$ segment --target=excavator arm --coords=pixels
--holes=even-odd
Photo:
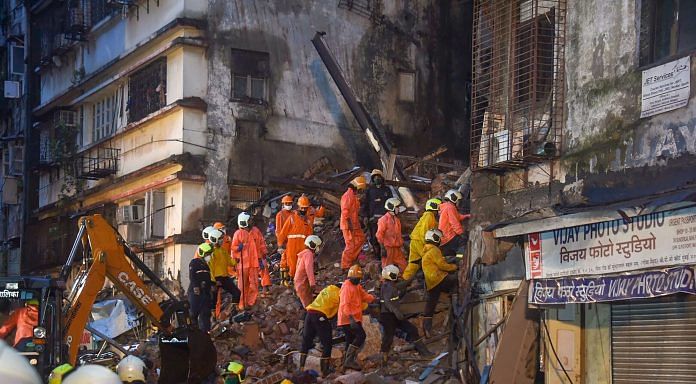
[[[101,216],[101,215],[83,216],[79,222],[80,230],[72,251],[61,273],[62,278],[67,277],[73,262],[78,242],[82,242],[84,269],[77,279],[64,309],[63,335],[67,350],[68,362],[75,365],[77,361],[78,350],[83,331],[89,319],[92,307],[107,278],[141,311],[146,315],[160,331],[160,350],[162,362],[160,382],[186,382],[186,377],[197,376],[213,372],[215,364],[215,349],[208,335],[192,326],[188,312],[188,303],[180,301],[164,286],[162,282],[130,249],[117,231]],[[140,277],[133,265],[139,269],[169,296],[169,300],[159,303],[155,300],[151,290]],[[214,356],[211,363],[198,363],[189,369],[188,355],[195,356]],[[164,369],[167,364],[171,365],[172,369]]]

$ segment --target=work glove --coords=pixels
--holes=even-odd
[[[285,249],[281,246],[279,246],[277,250],[278,253],[282,255],[285,251]]]
[[[244,246],[243,244],[239,244],[237,248],[237,251],[240,252],[243,250]]]

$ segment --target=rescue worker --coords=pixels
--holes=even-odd
[[[400,271],[396,265],[387,265],[382,271],[383,282],[380,288],[380,316],[379,321],[383,328],[382,340],[381,344],[382,366],[384,369],[386,366],[396,330],[399,329],[406,333],[406,340],[414,344],[415,348],[420,355],[426,357],[432,356],[419,334],[417,328],[411,323],[406,318],[399,308],[398,303],[405,290],[408,281],[397,282]]]
[[[397,198],[390,198],[385,202],[384,207],[387,213],[378,220],[378,229],[376,235],[379,242],[385,251],[382,255],[382,268],[392,264],[396,265],[402,272],[406,269],[407,264],[404,253],[402,248],[404,243],[402,235],[402,229],[400,220],[397,216],[399,207],[402,202]]]
[[[365,291],[360,284],[363,276],[363,271],[359,265],[354,265],[350,267],[347,275],[348,279],[341,285],[337,325],[342,328],[345,334],[346,342],[346,352],[343,367],[356,370],[362,369],[356,359],[358,351],[363,345],[365,341],[366,335],[362,325],[362,313],[369,303],[374,301],[375,297]]]
[[[54,368],[51,372],[48,377],[48,384],[61,384],[64,378],[71,372],[75,369],[71,364],[65,363]]]
[[[0,340],[0,383],[25,384],[42,384],[41,378],[34,368],[31,365],[28,360],[17,351],[8,345],[4,340]]]
[[[268,288],[272,285],[268,262],[266,258],[268,251],[263,233],[261,231],[257,226],[257,220],[252,218],[251,225],[250,236],[257,250],[259,257],[259,272],[261,279],[261,285],[262,289],[261,296],[266,296]]]
[[[294,278],[296,272],[297,262],[297,254],[305,248],[304,242],[307,236],[311,235],[313,231],[312,225],[308,221],[307,213],[310,206],[310,200],[305,196],[301,196],[298,200],[298,209],[289,217],[285,221],[277,239],[279,247],[279,252],[284,251],[286,255],[287,264],[290,278]]]
[[[189,264],[189,277],[190,283],[187,292],[190,308],[189,308],[191,319],[197,322],[199,329],[204,332],[209,332],[211,327],[211,312],[213,305],[213,301],[211,296],[212,292],[211,272],[208,264],[211,260],[213,252],[213,246],[208,243],[203,243],[198,246],[196,254]]]
[[[422,259],[422,268],[424,273],[427,293],[427,300],[424,312],[423,325],[425,337],[430,337],[432,330],[432,318],[441,293],[446,292],[452,293],[458,286],[458,279],[456,274],[450,272],[456,271],[458,267],[454,264],[447,263],[439,247],[444,234],[438,229],[431,229],[426,232],[424,252]]]
[[[366,188],[366,182],[364,176],[358,176],[352,180],[347,190],[342,196],[340,204],[341,210],[340,225],[345,243],[345,248],[342,254],[341,263],[341,268],[345,270],[349,268],[355,263],[365,241],[365,236],[361,228],[359,219],[360,203],[358,197],[358,193]]]
[[[232,295],[234,303],[238,303],[240,298],[240,291],[230,276],[229,271],[230,267],[235,267],[234,261],[222,246],[224,239],[224,233],[214,228],[209,234],[209,240],[213,246],[213,250],[209,264],[211,272],[211,275],[216,284],[217,289],[221,288],[223,289]]]
[[[312,302],[316,287],[316,283],[314,269],[314,264],[315,254],[319,251],[322,241],[320,237],[315,235],[310,235],[305,240],[306,249],[302,250],[298,255],[297,269],[294,278],[294,284],[296,292],[304,308]]]
[[[137,384],[146,384],[146,378],[147,366],[141,359],[133,355],[128,355],[118,363],[116,371],[122,383]]]
[[[221,222],[216,222],[213,224],[213,228],[217,229],[223,233],[223,238],[221,247],[224,249],[231,255],[231,235],[230,237],[227,233],[226,225]]]
[[[238,283],[239,288],[241,291],[241,297],[239,303],[239,309],[243,310],[254,306],[256,302],[258,294],[259,255],[255,240],[249,231],[251,215],[246,212],[242,212],[238,216],[237,220],[239,229],[233,235],[232,244],[233,255],[236,260]]]
[[[437,198],[432,198],[427,201],[425,205],[425,211],[415,226],[410,235],[409,256],[408,264],[403,274],[404,280],[412,280],[421,268],[421,261],[425,244],[425,234],[427,230],[437,228],[438,224],[437,217],[441,200]]]
[[[307,313],[305,317],[302,343],[300,351],[300,359],[299,370],[303,372],[308,352],[314,344],[314,338],[318,337],[322,347],[322,356],[320,362],[320,368],[322,376],[325,377],[330,374],[330,363],[332,347],[332,319],[336,316],[339,307],[340,289],[340,285],[330,285],[324,288],[310,304],[305,307]]]
[[[15,331],[13,346],[17,348],[23,341],[32,340],[34,327],[38,326],[39,314],[39,301],[36,299],[31,299],[26,301],[24,306],[13,311],[0,329],[0,339],[3,339],[9,335],[12,331]]]
[[[465,237],[461,221],[470,218],[471,214],[460,214],[457,209],[456,203],[462,199],[462,194],[458,191],[453,189],[446,192],[444,199],[445,200],[440,206],[439,210],[440,214],[438,228],[443,233],[441,249],[444,255],[449,255],[460,254],[462,248],[466,246],[467,239]]]
[[[363,216],[367,222],[367,228],[369,232],[369,241],[372,246],[375,256],[378,260],[384,257],[381,253],[380,245],[377,238],[378,224],[378,220],[386,213],[385,204],[388,199],[393,197],[392,191],[385,183],[382,171],[378,169],[374,169],[371,173],[370,184],[367,188],[365,194],[365,200],[362,206]]]
[[[122,384],[122,383],[117,374],[106,367],[94,364],[90,364],[88,365],[84,365],[77,368],[73,371],[69,373],[62,383],[65,384],[92,384],[96,383],[103,384]]]
[[[292,215],[292,211],[294,200],[292,195],[287,194],[281,200],[281,210],[276,214],[275,221],[275,230],[276,240],[279,240],[281,231],[286,220]],[[285,284],[288,280],[289,270],[286,253],[281,249],[280,242],[278,242],[278,251],[281,255],[280,268],[281,282]]]

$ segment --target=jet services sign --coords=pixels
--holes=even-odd
[[[681,265],[696,264],[696,206],[676,210],[652,213],[634,217],[629,220],[619,219],[528,234],[525,252],[526,279],[540,279],[588,275],[605,275],[623,272]]]

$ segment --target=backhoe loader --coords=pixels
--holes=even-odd
[[[40,306],[39,325],[35,328],[34,337],[28,344],[33,347],[30,360],[45,378],[51,369],[66,362],[75,365],[78,360],[79,345],[93,305],[107,278],[141,311],[146,315],[157,329],[160,354],[160,369],[159,383],[199,383],[215,371],[216,351],[209,335],[191,324],[187,302],[179,300],[145,264],[134,253],[119,234],[100,214],[80,217],[78,234],[58,279],[46,278],[37,283],[36,278],[19,277],[12,282],[4,280],[0,281],[0,289],[10,287],[20,291],[17,296],[39,298]],[[66,280],[71,273],[80,247],[82,251],[82,263],[74,284],[66,298],[63,294]],[[155,301],[152,292],[136,272],[136,267],[167,295],[168,299],[159,303]]]

